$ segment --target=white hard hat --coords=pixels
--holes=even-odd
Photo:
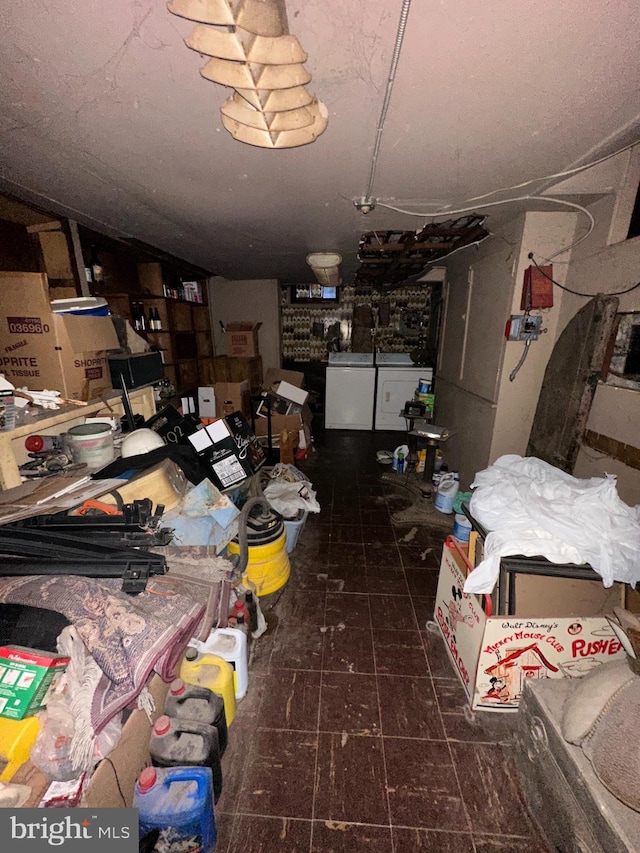
[[[122,440],[121,449],[121,456],[125,458],[144,454],[163,446],[165,443],[160,435],[150,428],[141,428],[125,435]]]

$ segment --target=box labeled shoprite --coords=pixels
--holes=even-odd
[[[262,323],[244,322],[231,322],[226,324],[225,330],[226,336],[227,356],[232,357],[253,357],[259,355],[259,346],[258,331]]]
[[[60,391],[64,398],[90,400],[112,388],[106,350],[119,348],[118,338],[110,317],[57,314],[51,310],[47,277],[43,274],[0,272],[0,371],[13,385],[34,390],[48,389]]]
[[[517,711],[526,681],[536,679],[579,678],[601,664],[624,656],[625,652],[604,615],[548,617],[541,611],[541,617],[510,615],[492,615],[491,596],[463,593],[463,586],[470,567],[450,536],[443,547],[434,616],[435,621],[444,639],[450,659],[462,683],[472,710],[495,711]]]
[[[46,705],[46,698],[55,678],[64,671],[70,658],[52,653],[20,646],[2,646],[0,650],[0,716],[16,720],[21,720],[36,713]]]

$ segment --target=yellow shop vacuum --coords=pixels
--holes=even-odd
[[[237,539],[229,543],[227,551],[240,557],[239,568],[241,574],[254,584],[257,596],[266,596],[282,588],[290,577],[290,563],[286,548],[286,533],[282,516],[272,509],[265,497],[249,498],[243,507],[239,522],[239,533]]]

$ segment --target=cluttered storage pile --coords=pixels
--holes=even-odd
[[[203,423],[168,406],[155,416],[131,422],[137,428],[122,435],[120,422],[109,425],[109,458],[90,457],[68,472],[22,468],[23,484],[1,493],[0,506],[0,750],[2,761],[0,803],[15,806],[137,806],[147,848],[214,850],[216,838],[215,805],[223,787],[221,760],[232,731],[237,704],[248,691],[250,644],[267,630],[259,599],[284,587],[290,575],[289,556],[304,528],[307,513],[320,511],[311,482],[293,464],[266,465],[266,453],[240,410]]]

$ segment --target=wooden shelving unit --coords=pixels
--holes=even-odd
[[[152,308],[157,310],[161,321],[162,330],[139,332],[149,343],[152,348],[163,353],[165,376],[172,381],[178,395],[193,394],[199,385],[212,385],[214,377],[213,363],[214,351],[206,286],[202,287],[203,302],[193,302],[164,295],[165,281],[161,263],[139,263],[140,291],[106,295],[111,311],[125,317],[134,325],[133,304],[142,302],[147,318]]]

